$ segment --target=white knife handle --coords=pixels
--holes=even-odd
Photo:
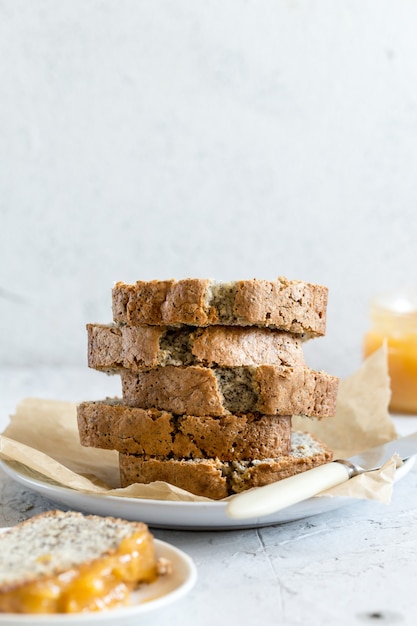
[[[332,487],[347,481],[352,473],[347,465],[337,462],[331,462],[262,487],[238,494],[229,501],[226,510],[227,515],[232,518],[239,519],[252,518],[267,515],[302,501]]]

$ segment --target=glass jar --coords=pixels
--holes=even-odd
[[[390,412],[399,413],[417,414],[417,291],[393,291],[374,298],[371,302],[370,309],[371,327],[364,338],[364,357],[368,356],[383,345],[386,341],[388,356],[388,368],[391,381],[391,393]]]

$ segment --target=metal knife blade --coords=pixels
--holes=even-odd
[[[417,432],[410,435],[393,440],[346,459],[337,459],[331,462],[274,483],[238,494],[228,501],[226,512],[229,517],[236,519],[254,518],[270,514],[297,503],[344,482],[356,475],[381,468],[390,458],[397,454],[403,462],[417,454]]]
[[[381,468],[395,453],[404,461],[417,454],[417,432],[410,435],[393,440],[348,458],[348,462],[364,471],[370,471]]]

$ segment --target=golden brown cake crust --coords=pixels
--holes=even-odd
[[[199,416],[210,415],[216,417],[227,413],[222,404],[222,400],[217,387],[216,377],[211,369],[193,366],[182,368],[171,366],[167,366],[140,372],[132,372],[128,370],[121,370],[123,401],[130,406],[144,408],[154,407],[160,410],[165,410],[179,415],[184,414]]]
[[[209,367],[217,366],[232,367],[237,366],[266,364],[291,366],[304,365],[305,361],[303,352],[302,341],[299,337],[279,331],[254,327],[228,327],[212,326],[194,334],[193,341],[193,354],[197,362]]]
[[[226,461],[244,459],[260,459],[289,453],[291,442],[291,417],[268,416],[256,414],[232,415],[216,418],[210,416],[198,417],[188,415],[178,416],[152,409],[147,410],[124,406],[119,400],[108,400],[100,402],[84,402],[77,407],[78,427],[81,445],[116,450],[124,453],[157,456],[167,456],[171,458],[202,458],[215,457]]]
[[[118,281],[113,289],[113,317],[115,321],[124,322],[133,325],[151,324],[155,325],[174,324],[207,325],[211,319],[206,311],[205,300],[207,287],[210,281],[203,279],[185,279],[178,281],[173,280],[163,281],[138,281],[132,286]]]
[[[218,459],[177,460],[125,454],[119,454],[119,463],[122,487],[135,483],[148,483],[161,480],[176,486],[196,495],[203,496],[217,500],[248,489],[269,484],[331,461],[334,455],[324,444],[308,434],[295,432],[293,438],[292,453],[275,458],[251,462],[223,462]]]
[[[242,368],[214,369],[197,366],[183,367],[168,366],[140,372],[121,370],[122,389],[124,404],[142,408],[154,407],[178,414],[222,416],[231,412],[257,412],[270,415],[306,415],[312,417],[327,417],[335,414],[338,379],[324,372],[319,372],[306,368],[286,368],[278,366],[263,365],[256,367]]]
[[[164,332],[164,327],[150,326],[136,327],[96,324],[87,324],[88,344],[88,366],[95,369],[107,371],[116,370],[122,367],[135,370],[143,368],[155,367],[160,364],[160,340]]]
[[[335,415],[339,379],[321,371],[316,371],[309,368],[284,368],[269,366],[259,366],[255,378],[259,397],[258,410],[268,414],[280,413],[284,407],[291,409],[287,412],[292,415],[299,414],[319,418]]]
[[[271,327],[281,328],[294,333],[309,333],[321,335],[325,333],[325,327],[328,289],[319,285],[314,285],[300,281],[290,281],[281,276],[277,281],[253,280],[238,281],[234,305],[234,312],[238,320],[250,324],[257,324],[259,320],[265,320],[263,325]]]
[[[199,326],[218,324],[245,326],[256,326],[280,329],[288,332],[310,336],[320,336],[325,334],[328,290],[326,287],[280,277],[277,281],[245,280],[224,284],[223,293],[215,282],[207,279],[191,279],[164,281],[139,281],[133,285],[117,282],[112,293],[114,321],[131,325],[177,325],[187,324]]]

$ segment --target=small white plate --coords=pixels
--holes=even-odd
[[[96,626],[109,625],[125,626],[136,624],[142,614],[161,608],[179,599],[188,593],[195,584],[197,577],[197,573],[195,565],[191,558],[183,552],[171,545],[159,540],[155,539],[155,550],[157,558],[164,558],[169,560],[172,566],[172,572],[161,577],[153,583],[143,585],[136,591],[131,594],[131,606],[97,612],[70,614],[20,614],[0,613],[0,626]],[[0,532],[7,531],[4,527]]]
[[[13,479],[30,489],[53,501],[81,511],[103,515],[111,515],[144,522],[155,528],[191,530],[219,530],[253,528],[290,522],[331,511],[361,501],[355,498],[343,497],[317,496],[267,516],[244,520],[236,520],[228,517],[226,510],[226,501],[193,502],[187,501],[165,501],[81,493],[53,482],[39,474],[30,477],[4,461],[0,461],[0,467]],[[414,465],[415,457],[411,457],[397,470],[396,481],[406,475]]]

